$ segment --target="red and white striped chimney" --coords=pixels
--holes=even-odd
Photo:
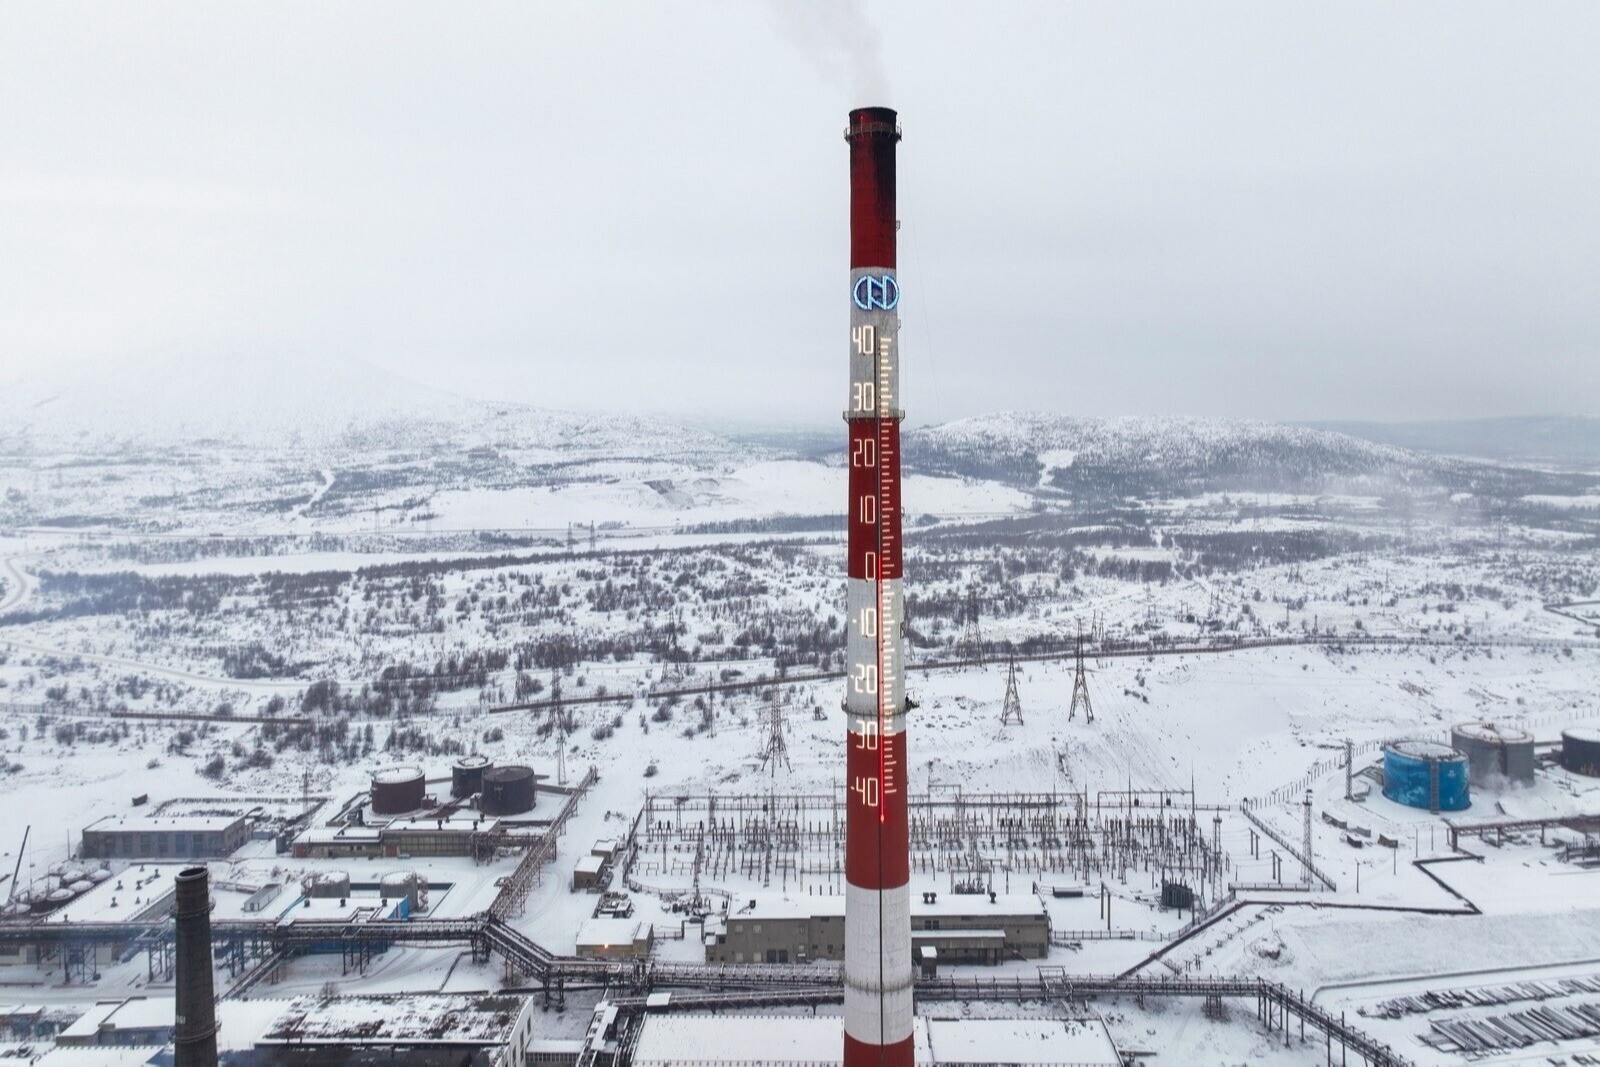
[[[849,450],[847,638],[848,672],[845,706],[848,727],[846,869],[844,1067],[913,1067],[913,962],[911,956],[904,676],[902,665],[901,511],[900,498],[898,332],[899,289],[896,268],[895,152],[900,133],[895,112],[884,107],[852,110],[845,136],[850,148],[851,195],[850,380],[846,418]]]

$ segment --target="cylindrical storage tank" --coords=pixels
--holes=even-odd
[[[484,774],[493,767],[492,760],[480,754],[462,757],[453,765],[451,795],[458,800],[482,792]]]
[[[1470,784],[1476,787],[1486,787],[1507,784],[1531,785],[1534,780],[1534,743],[1532,735],[1515,727],[1501,726],[1488,722],[1470,722],[1457,725],[1452,730],[1452,748],[1468,759]]]
[[[302,882],[302,887],[306,896],[314,898],[348,898],[351,894],[351,879],[349,873],[342,871],[319,871],[308,874]]]
[[[532,809],[535,803],[536,779],[534,771],[527,766],[512,765],[490,769],[484,773],[479,807],[487,815],[502,816],[522,814]]]
[[[1561,765],[1570,772],[1590,776],[1600,777],[1600,728],[1588,727],[1572,727],[1562,731]]]
[[[1449,746],[1436,742],[1417,740],[1403,740],[1388,743],[1384,749],[1384,796],[1392,801],[1417,809],[1433,811],[1463,811],[1470,806],[1469,768],[1467,758]]]
[[[413,910],[418,907],[420,879],[415,872],[393,872],[383,876],[380,881],[379,894],[381,899],[386,900],[406,899],[408,907]]]
[[[412,812],[422,807],[426,788],[425,778],[422,769],[412,766],[394,766],[380,769],[373,774],[371,788],[371,809],[374,814],[389,815]]]

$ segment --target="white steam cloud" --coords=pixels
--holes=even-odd
[[[890,103],[887,76],[883,59],[881,34],[867,17],[864,0],[767,0],[778,20],[781,36],[800,50],[823,75],[847,87],[851,93],[851,106],[882,106]]]

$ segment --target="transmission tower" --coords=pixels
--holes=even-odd
[[[1018,690],[1015,657],[1008,658],[1008,669],[1005,694],[1003,702],[1001,720],[1002,725],[1008,725],[1014,722],[1018,725],[1022,725],[1023,721],[1021,704]]]
[[[768,712],[768,730],[761,763],[763,769],[770,767],[771,774],[776,777],[779,761],[787,769],[792,769],[787,752],[784,717],[784,708],[778,691],[774,690]]]
[[[966,658],[975,664],[982,665],[984,661],[982,639],[979,620],[980,604],[977,588],[975,586],[968,589],[965,616],[965,627],[959,647]]]
[[[557,778],[558,785],[565,786],[567,782],[566,761],[566,714],[561,702],[561,673],[559,667],[552,668],[551,697],[552,733],[555,738]]]
[[[1069,720],[1076,718],[1080,705],[1084,714],[1086,723],[1093,723],[1094,716],[1087,683],[1084,655],[1084,639],[1081,630],[1077,635],[1074,684],[1069,714]]]

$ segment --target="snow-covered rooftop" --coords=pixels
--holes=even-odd
[[[584,922],[577,935],[576,944],[581,947],[605,947],[615,945],[632,945],[645,936],[647,923],[634,919],[610,918],[593,918]]]
[[[987,894],[952,894],[940,893],[932,902],[925,902],[920,894],[912,894],[910,909],[912,917],[956,917],[1034,915],[1043,916],[1047,909],[1039,898],[1030,894],[997,894],[992,902]],[[749,893],[735,895],[728,918],[730,922],[837,916],[844,916],[846,898],[842,895],[804,896]]]
[[[1120,1067],[1122,1061],[1104,1023],[1098,1019],[1053,1020],[1047,1019],[967,1019],[955,1020],[931,1019],[925,1021],[932,1062],[942,1064],[1004,1064],[1071,1065],[1075,1067]]]
[[[265,1044],[382,1043],[473,1045],[500,1045],[507,1041],[528,1004],[528,997],[495,994],[453,995],[429,995],[298,997],[269,1025],[261,1040]]]
[[[124,1000],[99,1002],[62,1032],[59,1036],[67,1041],[93,1039],[101,1030],[118,1031],[140,1031],[153,1030],[174,1025],[175,1007],[173,999],[161,998],[131,997]]]
[[[686,1014],[646,1016],[634,1054],[634,1067],[671,1067],[689,1064],[724,1064],[803,1065],[818,1067],[842,1062],[842,1019],[834,1017],[711,1016]],[[1104,1024],[1098,1019],[949,1020],[917,1018],[913,1030],[916,1062],[954,1065],[979,1064],[1053,1065],[1057,1067],[1120,1067],[1121,1060]]]
[[[186,833],[219,832],[230,828],[245,820],[244,815],[194,815],[184,814],[167,816],[150,814],[107,815],[90,824],[84,829],[100,832],[175,832]]]

